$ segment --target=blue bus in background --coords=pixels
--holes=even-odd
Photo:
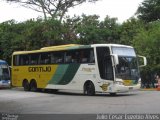
[[[11,82],[10,77],[10,69],[6,61],[2,60],[0,60],[0,88],[10,88],[10,80]]]

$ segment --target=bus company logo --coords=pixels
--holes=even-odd
[[[101,87],[103,91],[107,91],[108,90],[109,82],[108,84],[104,84],[101,86],[99,87]]]
[[[95,68],[84,68],[83,66],[82,71],[87,72],[91,72],[95,70]]]
[[[28,70],[30,72],[51,72],[51,67],[49,66],[45,67],[29,67]]]
[[[133,85],[132,80],[123,80],[123,84],[126,86],[128,86]]]

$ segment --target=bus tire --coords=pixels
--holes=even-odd
[[[37,84],[35,80],[31,80],[30,84],[30,88],[32,92],[36,92],[38,89],[37,88]]]
[[[84,88],[84,94],[89,95],[87,96],[91,96],[95,95],[95,89],[94,84],[90,81],[89,81],[85,83]]]
[[[23,83],[24,92],[25,91],[30,91],[30,86],[28,80],[24,80]]]

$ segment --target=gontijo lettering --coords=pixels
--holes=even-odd
[[[28,71],[31,72],[51,72],[51,67],[49,66],[45,66],[47,67],[28,67]]]

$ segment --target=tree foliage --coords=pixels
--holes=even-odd
[[[11,56],[14,51],[27,50],[31,50],[40,49],[41,47],[45,47],[54,45],[67,44],[73,44],[73,43],[77,44],[110,43],[117,43],[134,46],[138,54],[143,55],[147,57],[148,64],[142,72],[142,75],[146,77],[147,75],[151,76],[150,74],[154,71],[160,71],[160,40],[159,41],[160,35],[160,22],[159,20],[152,22],[147,23],[144,21],[135,18],[131,18],[125,22],[121,24],[118,23],[116,18],[111,18],[108,16],[103,20],[99,21],[99,16],[95,15],[90,15],[88,16],[84,14],[81,16],[67,17],[63,22],[59,20],[55,19],[49,19],[45,20],[41,19],[33,20],[29,20],[19,23],[13,20],[7,21],[0,24],[0,58],[7,60],[9,64],[11,61]],[[150,78],[148,77],[146,80]]]
[[[121,25],[121,31],[120,29],[121,33],[120,42],[122,44],[128,45],[132,45],[134,44],[134,40],[133,42],[135,36],[140,32],[138,31],[142,31],[140,30],[145,27],[144,22],[135,18],[131,18],[129,19]]]
[[[32,20],[24,21],[26,22],[17,23],[13,20],[4,22],[0,24],[0,57],[7,60],[10,60],[13,51],[26,50],[32,50],[39,49],[42,47],[63,44],[68,44],[72,43],[81,44],[106,43],[119,43],[134,46],[138,52],[138,53],[147,57],[149,66],[155,66],[159,64],[160,59],[159,56],[160,52],[159,48],[160,28],[160,21],[150,23],[148,24],[144,24],[143,21],[137,20],[139,19],[132,18],[122,24],[118,24],[116,18],[111,18],[108,16],[102,21],[99,20],[99,16],[95,15],[90,15],[88,16],[84,15],[80,16],[68,17],[63,23],[58,20],[50,19],[44,21],[43,19]]]
[[[79,43],[83,44],[104,43],[110,43],[117,42],[119,37],[119,25],[116,18],[111,18],[108,16],[103,20],[105,21],[99,21],[99,16],[95,15],[91,15],[87,16],[86,15],[82,15],[82,17],[79,22],[77,26],[77,27],[76,31],[79,38]]]
[[[134,45],[136,49],[137,49],[139,54],[142,54],[146,56],[148,61],[148,65],[153,67],[160,66],[160,49],[159,44],[160,46],[160,39],[159,41],[160,35],[160,22],[158,21],[156,22],[155,22],[148,24],[148,26],[144,28],[143,27],[139,33],[138,33],[136,37],[134,37]]]
[[[145,87],[156,87],[153,84],[153,83],[155,80],[155,74],[159,73],[160,75],[160,49],[159,44],[160,46],[160,39],[159,41],[160,35],[160,21],[157,21],[150,23],[144,26],[146,27],[141,28],[137,34],[134,38],[133,42],[136,49],[138,53],[138,54],[146,56],[147,60],[147,66],[144,68],[143,69],[141,73],[142,77],[142,83],[147,85]],[[152,86],[151,85],[152,83]]]
[[[155,21],[160,19],[160,0],[144,0],[144,2],[142,2],[142,3],[139,7],[136,14],[137,14],[138,18],[146,22],[148,22]]]
[[[109,18],[109,16],[108,16],[103,20],[105,21],[99,21],[99,17],[96,15],[91,15],[89,16],[83,15],[81,16],[68,17],[63,23],[58,20],[52,19],[45,20],[39,19],[38,18],[35,22],[34,20],[29,20],[21,23],[17,23],[13,20],[4,22],[0,24],[0,46],[1,50],[0,57],[2,58],[10,61],[12,52],[14,51],[27,50],[31,50],[40,49],[41,47],[48,46],[63,44],[67,44],[74,43],[81,44],[102,43],[115,43],[113,42],[119,43],[120,33],[120,25],[115,21],[118,19],[113,18]]]
[[[30,20],[20,23],[16,23],[14,20],[8,21],[5,22],[0,24],[0,46],[1,50],[0,57],[9,61],[11,60],[11,55],[13,52],[14,51],[27,50],[31,50],[38,49],[44,46],[47,46],[55,44],[59,44],[59,40],[61,40],[61,37],[63,33],[62,27],[60,22],[56,20],[52,20],[44,21],[40,19],[36,21]]]

